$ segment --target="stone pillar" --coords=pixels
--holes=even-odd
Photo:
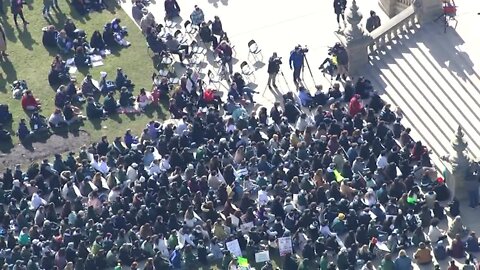
[[[371,43],[372,39],[370,35],[364,30],[360,24],[363,17],[361,13],[359,12],[359,8],[356,3],[356,0],[353,0],[350,8],[346,15],[348,24],[344,32],[344,36],[345,40],[343,42],[347,49],[348,54],[349,58],[349,66],[348,68],[350,77],[351,76],[359,75],[361,70],[368,64],[369,60],[367,46]]]
[[[465,199],[469,196],[467,196],[466,176],[471,164],[470,160],[465,151],[468,145],[468,143],[464,141],[464,135],[460,126],[459,126],[455,134],[455,138],[451,142],[453,150],[450,156],[443,158],[450,163],[450,170],[445,175],[447,183],[449,187],[452,192],[453,196],[460,200]]]
[[[414,0],[413,7],[414,5],[415,13],[417,14],[417,18],[420,24],[423,25],[431,22],[443,14],[443,8],[442,1],[440,0]]]
[[[384,11],[389,18],[391,18],[395,16],[396,14],[396,1],[394,0],[379,0],[379,4],[380,8]]]

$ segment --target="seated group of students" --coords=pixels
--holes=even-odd
[[[75,24],[71,19],[67,19],[63,29],[59,31],[52,25],[48,26],[43,29],[43,36],[42,41],[45,47],[58,48],[61,53],[67,54],[74,51],[74,62],[77,67],[91,67],[90,54],[103,54],[105,49],[109,48],[113,48],[119,45],[127,47],[131,45],[125,38],[128,33],[125,28],[120,25],[121,20],[115,17],[113,20],[105,25],[102,34],[99,30],[94,31],[90,39],[90,42],[87,41],[87,35],[84,30],[77,28]]]

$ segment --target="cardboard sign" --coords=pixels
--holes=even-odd
[[[232,254],[233,255],[238,256],[236,257],[241,257],[242,255],[241,249],[240,248],[239,243],[237,239],[234,240],[226,243],[227,250],[229,250]]]
[[[291,237],[280,237],[282,238],[278,238],[278,246],[280,254],[280,256],[285,256],[285,255],[293,252],[292,240]]]
[[[240,228],[243,233],[247,233],[251,230],[250,229],[254,227],[254,226],[253,222],[249,222],[247,223],[242,224],[241,223]]]
[[[270,261],[269,253],[268,249],[267,251],[264,251],[255,253],[255,259],[256,263],[262,263],[260,262]]]

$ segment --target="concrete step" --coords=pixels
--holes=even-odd
[[[415,140],[420,140],[432,150],[432,159],[441,171],[444,167],[440,157],[451,152],[450,140],[459,125],[463,127],[466,140],[470,143],[467,149],[474,160],[480,156],[480,142],[476,139],[480,137],[480,118],[476,115],[480,110],[480,103],[478,99],[480,78],[467,54],[463,52],[461,46],[463,40],[453,31],[443,34],[443,29],[437,29],[439,25],[431,24],[418,31],[408,31],[403,33],[387,47],[385,51],[371,57],[371,65],[369,70],[366,74],[383,94],[383,98],[388,102],[402,109],[405,115],[404,125],[412,128],[412,135]]]

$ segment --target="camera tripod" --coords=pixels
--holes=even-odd
[[[303,57],[304,59],[310,74],[313,81],[314,85],[317,85],[314,78],[313,73],[311,69],[307,58],[305,54],[303,52]],[[304,80],[304,67],[302,67],[302,80]]]
[[[277,76],[280,73],[283,78],[287,87],[288,91],[290,92],[291,90],[289,86],[288,82],[282,70],[280,69],[278,73],[277,72]],[[267,82],[267,84],[265,86],[264,90],[262,94],[263,97],[266,91],[269,86]],[[282,94],[283,94],[280,90],[279,92]]]

